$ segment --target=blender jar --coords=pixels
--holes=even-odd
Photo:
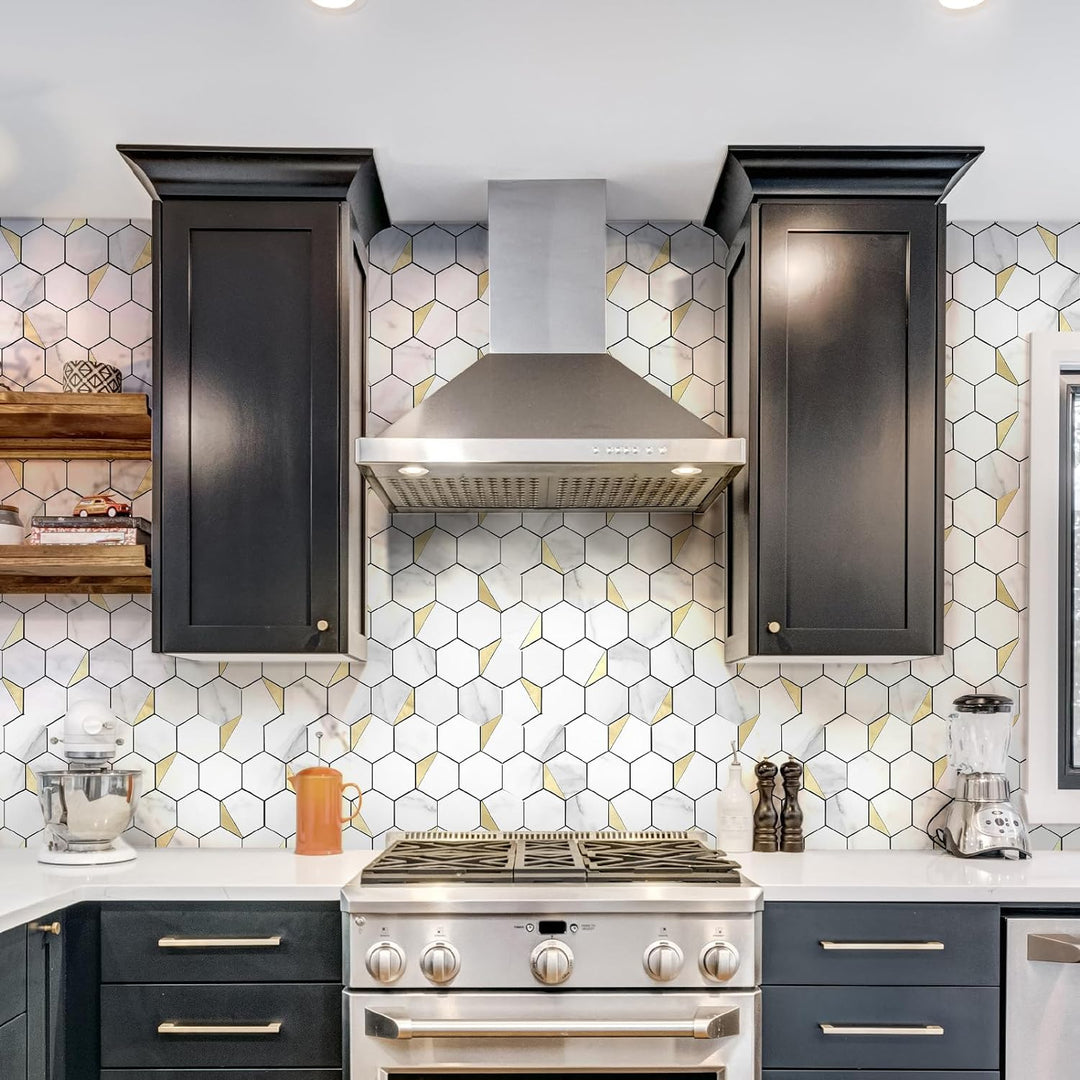
[[[954,702],[955,711],[949,716],[948,735],[948,758],[959,774],[978,773],[1005,774],[1013,714],[1013,701],[1009,697],[991,694],[975,694],[958,697]]]

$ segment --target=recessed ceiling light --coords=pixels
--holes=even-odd
[[[959,10],[973,8],[978,6],[984,2],[984,0],[939,0],[942,6],[948,9],[955,10]]]
[[[410,477],[422,477],[429,473],[428,469],[419,465],[407,465],[398,468],[400,474]]]
[[[684,465],[673,468],[671,471],[675,476],[690,476],[699,475],[703,470],[699,467],[690,465]]]

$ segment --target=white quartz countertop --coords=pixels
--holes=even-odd
[[[58,867],[37,863],[35,850],[0,850],[0,931],[82,901],[131,901],[164,900],[245,901],[268,900],[298,901],[339,900],[341,889],[376,853],[358,850],[332,856],[298,856],[289,851],[216,849],[142,850],[132,862],[98,867]]]
[[[1080,903],[1080,852],[1035,852],[1031,860],[966,860],[931,851],[813,851],[800,854],[750,853],[732,856],[742,865],[744,874],[763,888],[765,901],[948,902],[976,902],[1006,904]]]
[[[337,901],[342,887],[376,854],[370,851],[350,851],[338,856],[302,857],[286,851],[186,849],[141,851],[134,862],[104,867],[63,868],[39,864],[32,850],[0,850],[0,931],[82,901],[225,900]],[[766,901],[975,902],[1021,905],[1080,902],[1080,852],[1037,852],[1030,861],[964,861],[941,853],[905,851],[813,851],[798,855],[749,853],[736,856],[747,877],[762,887]]]

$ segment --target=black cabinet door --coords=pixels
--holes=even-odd
[[[756,443],[756,563],[747,630],[751,655],[913,655],[940,652],[942,616],[943,334],[938,315],[943,306],[943,209],[930,199],[875,199],[831,202],[765,201],[759,206],[759,287]],[[746,307],[746,297],[735,296],[737,312]]]
[[[154,646],[161,652],[336,653],[344,646],[346,505],[344,469],[347,422],[339,290],[343,287],[341,205],[335,201],[244,200],[170,198],[156,205],[158,316],[154,386],[155,481]]]

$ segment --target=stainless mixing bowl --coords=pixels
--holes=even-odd
[[[73,851],[99,851],[107,848],[130,826],[141,793],[142,777],[140,771],[112,769],[101,771],[44,771],[37,774],[40,801],[46,827],[62,846]]]

